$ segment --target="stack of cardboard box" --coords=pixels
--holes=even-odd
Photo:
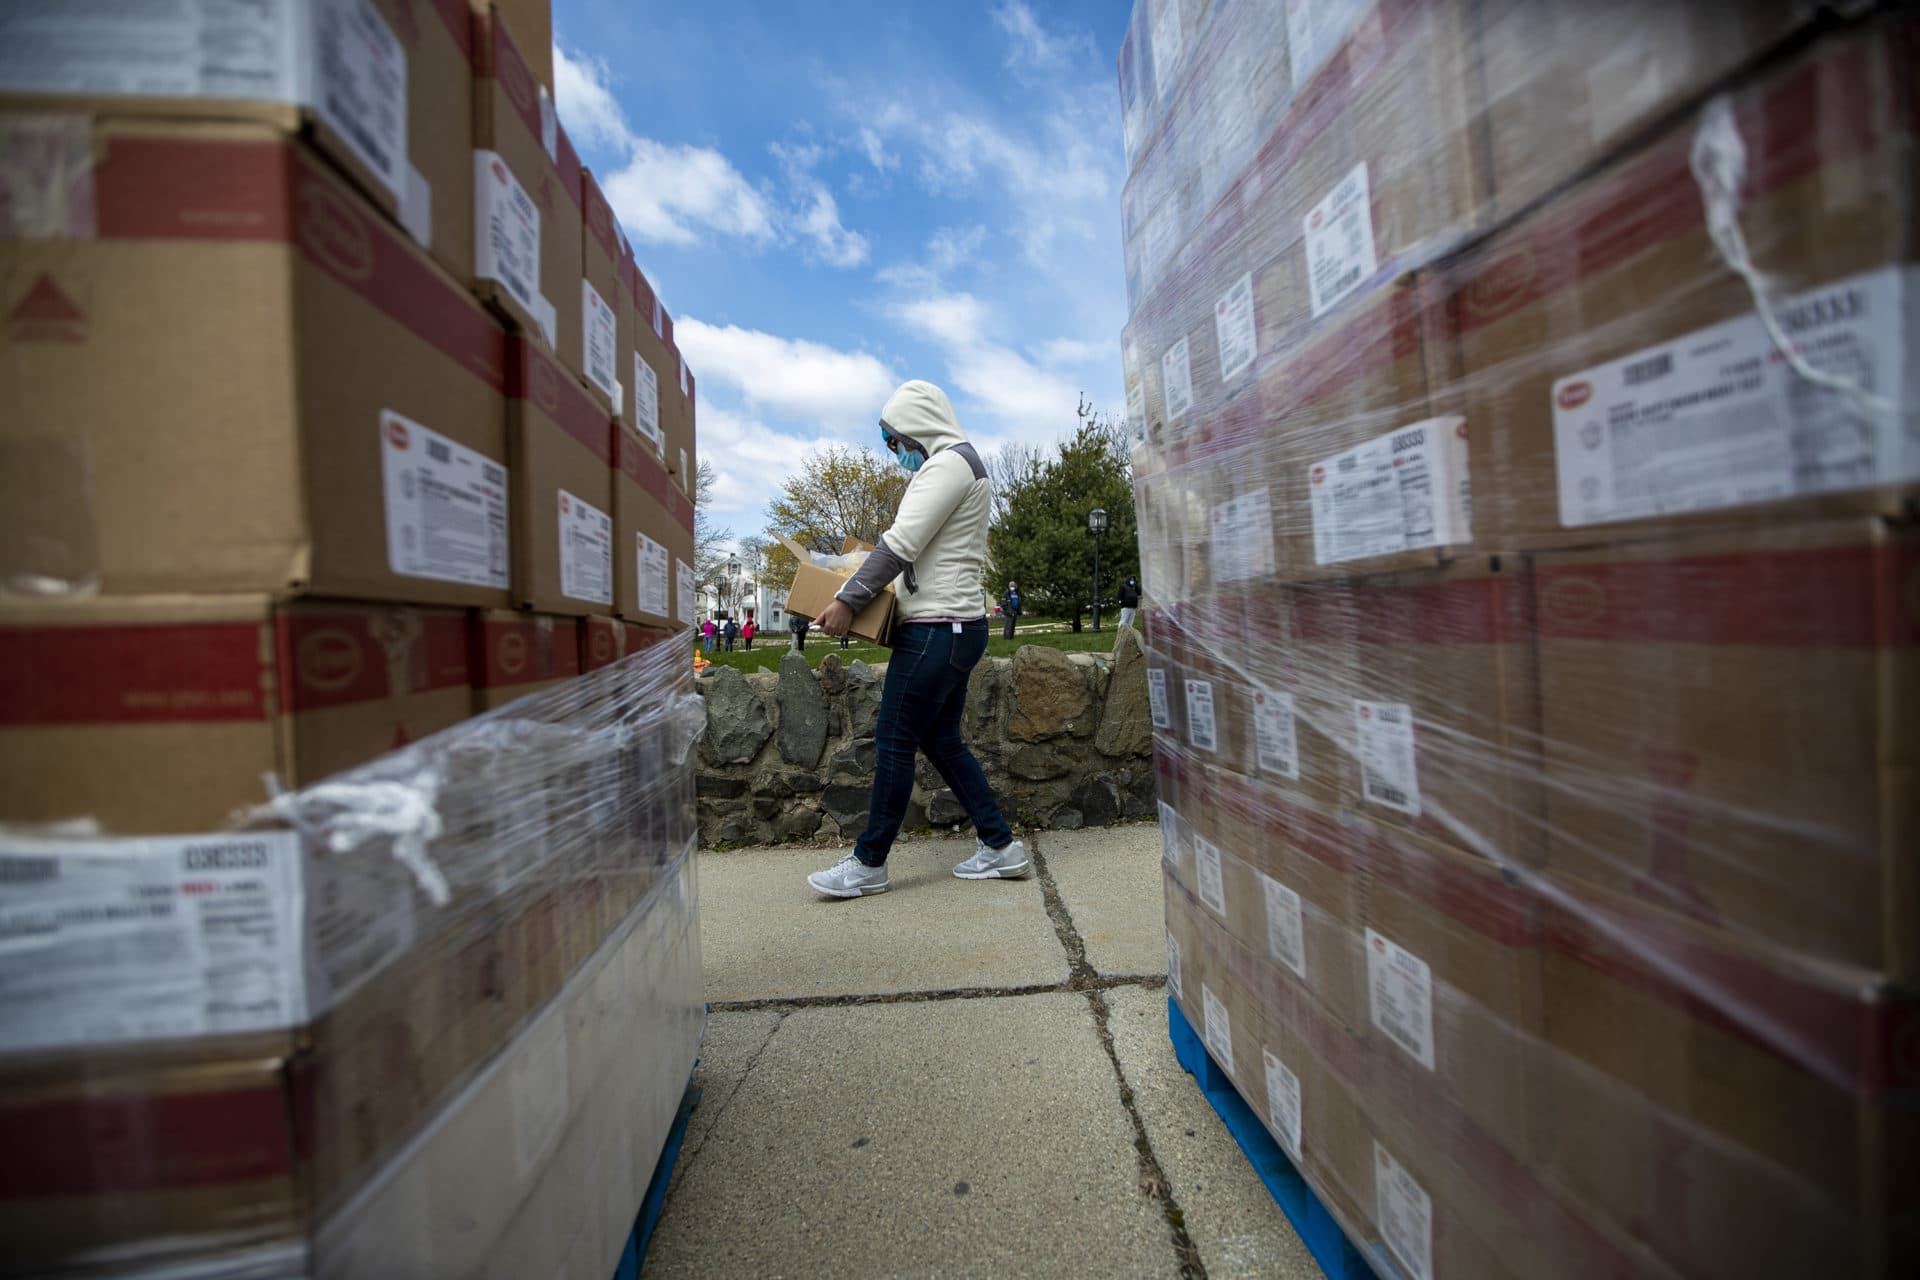
[[[1583,5],[1423,0],[1233,5],[1140,0],[1121,56],[1130,318],[1121,341],[1136,464],[1175,999],[1350,1232],[1379,1261],[1412,1276],[1756,1273],[1894,1275],[1920,1268],[1920,1082],[1910,1045],[1920,1018],[1920,707],[1913,654],[1920,618],[1912,88],[1920,28],[1905,14],[1812,15],[1795,4]]]
[[[554,109],[546,3],[283,0],[262,6],[16,6],[0,19],[0,345],[0,819],[1,917],[42,941],[10,958],[0,1123],[24,1170],[2,1202],[11,1261],[36,1269],[109,1257],[220,1259],[222,1249],[291,1249],[321,1268],[382,1187],[404,1186],[394,1154],[461,1125],[448,1101],[527,1052],[523,1038],[582,981],[649,983],[621,945],[643,934],[663,959],[657,1015],[684,1021],[691,885],[679,868],[692,837],[677,645],[636,657],[692,620],[694,379],[598,183],[581,166]],[[535,1056],[529,1070],[555,1138],[598,1077]],[[504,1152],[498,1186],[532,1198],[551,1150]],[[348,858],[337,832],[371,822],[390,847]],[[667,1035],[662,1062],[677,1101],[685,1035]],[[273,814],[232,835],[235,816],[278,795]],[[509,721],[462,721],[530,696]],[[224,903],[190,927],[185,903]],[[472,1239],[506,1239],[508,1213]]]

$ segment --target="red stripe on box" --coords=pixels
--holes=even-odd
[[[556,124],[556,162],[560,185],[567,193],[577,213],[583,217],[584,206],[583,169],[578,155],[563,125]]]
[[[434,6],[447,32],[451,35],[464,58],[471,64],[475,46],[473,27],[475,16],[466,0],[434,0]]]
[[[103,239],[152,239],[228,242],[271,242],[291,239],[294,220],[288,177],[293,148],[285,142],[130,136],[112,138],[93,175],[98,236]]]
[[[508,338],[508,374],[505,391],[508,398],[529,403],[556,423],[569,436],[593,453],[605,465],[613,467],[615,424],[597,402],[536,343],[516,333]]]
[[[623,428],[615,431],[615,466],[625,477],[650,494],[655,494],[657,484],[672,485],[663,465],[650,444],[632,432]]]
[[[623,656],[621,649],[623,638],[619,623],[607,618],[591,617],[582,620],[579,628],[580,650],[580,662],[583,672],[591,672],[613,664]]]
[[[583,171],[582,182],[584,219],[586,228],[607,254],[617,265],[623,263],[623,246],[619,243],[613,212],[600,187],[590,171]]]
[[[1600,185],[1559,207],[1559,212],[1531,220],[1524,234],[1507,237],[1501,249],[1478,255],[1455,293],[1459,313],[1452,320],[1464,332],[1492,323],[1574,284],[1615,267],[1648,248],[1692,231],[1705,235],[1705,210],[1690,166],[1691,132],[1665,140],[1633,164],[1607,172]],[[1920,27],[1907,22],[1874,28],[1833,45],[1826,57],[1801,67],[1757,96],[1749,92],[1735,101],[1735,114],[1749,163],[1743,200],[1761,199],[1820,169],[1868,150],[1898,130],[1912,130],[1910,104],[1894,98],[1889,119],[1882,116],[1888,82],[1903,83],[1905,64],[1890,63],[1881,48],[1912,51]]]
[[[1266,417],[1271,420],[1308,408],[1330,392],[1349,388],[1358,380],[1418,354],[1421,317],[1414,289],[1391,286],[1363,303],[1348,320],[1294,357],[1269,366],[1262,377],[1260,388]]]
[[[475,687],[494,689],[580,675],[577,619],[538,618],[476,618],[471,635],[479,650],[471,655],[471,668]]]
[[[269,718],[271,667],[263,621],[129,625],[18,626],[0,629],[0,726],[106,724],[261,722]]]
[[[0,1165],[0,1199],[13,1201],[238,1184],[290,1176],[295,1168],[284,1093],[277,1085],[215,1092],[82,1097],[0,1106],[0,1145],[9,1155]]]
[[[1868,981],[1818,980],[1812,972],[1763,963],[1757,956],[1712,939],[1699,930],[1646,913],[1628,911],[1557,888],[1549,892],[1543,913],[1545,944],[1590,968],[1684,1011],[1692,1018],[1760,1046],[1832,1082],[1870,1096],[1911,1093],[1920,1088],[1920,1058],[1913,1053],[1914,1037],[1920,1033],[1920,998],[1877,991]]]
[[[503,20],[497,14],[477,13],[474,21],[485,23],[488,29],[486,41],[476,47],[485,54],[476,69],[479,79],[494,81],[535,140],[542,139],[538,84]]]
[[[431,614],[399,609],[321,611],[299,608],[278,618],[277,629],[284,704],[287,711],[302,712],[467,686],[470,668],[464,615]],[[395,688],[393,676],[399,675],[404,683]]]
[[[499,325],[442,275],[412,246],[358,201],[345,187],[302,152],[298,161],[295,198],[298,242],[305,258],[498,392],[505,387],[505,334]]]
[[[1905,649],[1920,647],[1920,542],[1788,552],[1766,552],[1587,565],[1543,565],[1537,568],[1538,633],[1541,639],[1788,648]]]

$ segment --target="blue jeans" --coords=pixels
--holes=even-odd
[[[979,765],[963,739],[961,728],[969,674],[985,654],[989,628],[984,618],[968,623],[903,623],[898,629],[887,671],[876,728],[876,763],[867,828],[855,845],[854,854],[869,867],[883,865],[904,817],[914,783],[916,750],[925,753],[971,819],[981,840],[993,849],[1005,848],[1014,839]]]

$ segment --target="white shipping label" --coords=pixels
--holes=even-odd
[[[1351,293],[1378,270],[1371,216],[1370,193],[1367,168],[1363,161],[1335,186],[1304,219],[1304,244],[1307,261],[1312,315],[1317,318]]]
[[[1127,393],[1127,409],[1130,428],[1136,438],[1144,438],[1146,431],[1146,405],[1144,383],[1135,378],[1129,382]]]
[[[395,412],[385,411],[380,422],[384,499],[389,569],[397,575],[505,590],[509,583],[508,476],[504,465]]]
[[[1797,294],[1773,305],[1780,324],[1808,365],[1859,387],[1865,396],[1817,385],[1796,372],[1774,346],[1759,315],[1751,313],[1555,382],[1552,387],[1560,518],[1569,527],[1717,509],[1920,479],[1920,413],[1912,405],[1917,356],[1911,347],[1920,309],[1920,269],[1888,267]]]
[[[657,448],[664,450],[664,434],[660,419],[657,373],[637,354],[634,359],[635,429],[654,443]]]
[[[1263,578],[1271,575],[1274,567],[1273,540],[1270,491],[1264,487],[1216,505],[1211,511],[1210,536],[1213,575],[1216,581],[1223,583]]]
[[[345,139],[351,151],[401,203],[407,199],[411,167],[408,160],[408,71],[406,50],[370,0],[314,0],[315,52],[314,104],[320,119]]]
[[[1231,384],[1243,373],[1252,367],[1257,354],[1257,337],[1251,274],[1247,273],[1215,302],[1215,319],[1219,353],[1220,375],[1223,384]]]
[[[1298,893],[1276,880],[1263,874],[1270,957],[1290,969],[1303,981],[1307,979],[1304,939],[1304,918],[1302,901]]]
[[[584,355],[585,372],[588,379],[612,399],[617,408],[620,404],[617,359],[617,325],[615,313],[590,282],[583,278],[581,282]]]
[[[1168,973],[1169,985],[1176,996],[1183,996],[1181,976],[1181,960],[1179,943],[1171,931],[1167,931],[1166,936],[1168,959]]]
[[[548,304],[540,290],[540,210],[500,155],[489,150],[475,150],[474,156],[477,240],[475,270],[477,278],[497,281],[537,320],[543,320]]]
[[[1300,91],[1324,65],[1373,7],[1373,0],[1287,0],[1286,11],[1289,56],[1295,92]]]
[[[1374,1143],[1376,1211],[1383,1239],[1394,1256],[1415,1280],[1432,1280],[1432,1244],[1433,1216],[1430,1196],[1414,1179],[1379,1143]]]
[[[1230,1073],[1234,1070],[1234,1062],[1230,1015],[1223,1002],[1219,1000],[1204,981],[1202,985],[1203,1007],[1203,1033],[1206,1044],[1217,1062]]]
[[[689,394],[688,377],[687,367],[683,358],[679,359],[677,363],[679,390],[683,397]]]
[[[1261,771],[1296,780],[1300,777],[1297,730],[1293,694],[1257,688],[1253,695],[1257,766]]]
[[[671,617],[670,592],[669,554],[666,547],[641,532],[636,532],[636,601],[639,612],[663,618]]]
[[[1366,930],[1370,1010],[1372,1024],[1430,1071],[1435,1067],[1432,975],[1426,962],[1372,929]]]
[[[1151,37],[1157,95],[1164,97],[1172,90],[1184,50],[1184,41],[1180,0],[1160,0],[1154,16]]]
[[[558,492],[559,565],[561,593],[570,598],[593,603],[610,604],[612,599],[612,522],[608,514],[561,488]]]
[[[1218,847],[1205,838],[1196,834],[1194,840],[1196,877],[1199,895],[1203,903],[1216,913],[1224,917],[1226,913],[1221,855]]]
[[[1303,1156],[1302,1116],[1303,1112],[1300,1082],[1295,1074],[1271,1052],[1263,1048],[1263,1056],[1270,1128],[1279,1136],[1289,1153],[1297,1160]]]
[[[1362,773],[1362,791],[1365,799],[1416,817],[1421,814],[1421,799],[1418,785],[1414,723],[1409,704],[1355,701],[1355,712],[1359,761]]]
[[[1181,847],[1178,836],[1176,811],[1164,801],[1159,801],[1158,804],[1163,860],[1175,868],[1179,867],[1181,860]]]
[[[129,4],[124,0],[64,0],[57,4],[15,3],[0,24],[0,89],[17,93],[233,98],[293,102],[303,95],[301,66],[306,34],[292,5],[219,0],[176,0],[163,4]]]
[[[1212,683],[1208,680],[1186,679],[1185,684],[1189,742],[1193,747],[1208,751],[1218,751]]]
[[[1150,668],[1147,673],[1152,723],[1156,729],[1170,730],[1172,726],[1168,696],[1166,672],[1162,669]]]
[[[1309,488],[1316,563],[1326,565],[1426,548],[1461,544],[1471,540],[1471,498],[1466,421],[1451,415],[1411,424],[1310,465]]]
[[[696,610],[694,572],[686,562],[675,559],[676,583],[675,591],[678,620],[682,626],[693,626]]]
[[[269,1030],[294,1026],[308,1018],[303,947],[303,881],[300,839],[288,831],[126,839],[66,840],[6,837],[0,849],[0,1050],[15,1051]]]
[[[1165,352],[1162,359],[1163,396],[1167,421],[1172,422],[1187,414],[1193,405],[1193,391],[1191,378],[1188,339],[1183,337]]]

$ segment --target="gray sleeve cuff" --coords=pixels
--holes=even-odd
[[[860,569],[835,596],[857,613],[868,604],[908,566],[890,550],[883,536],[874,551],[870,553]]]

